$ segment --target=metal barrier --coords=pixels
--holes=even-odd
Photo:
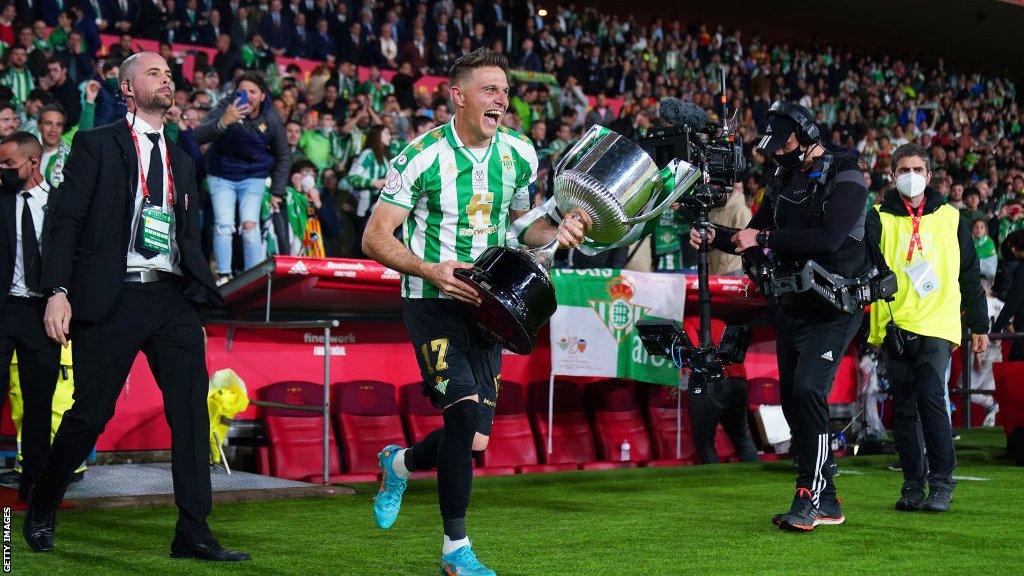
[[[217,325],[226,326],[228,330],[226,344],[229,352],[231,349],[236,329],[301,329],[322,328],[324,332],[324,356],[323,367],[324,371],[323,400],[321,406],[293,405],[261,401],[251,401],[250,403],[259,406],[288,409],[301,411],[320,412],[323,418],[323,448],[322,452],[323,464],[323,474],[322,481],[323,485],[329,485],[330,427],[330,356],[331,330],[340,326],[339,320],[282,321],[272,322],[221,320],[210,319],[206,321],[206,325]]]
[[[971,428],[971,423],[970,396],[973,394],[992,394],[992,391],[984,390],[976,390],[971,388],[971,366],[973,362],[974,354],[971,345],[971,341],[970,334],[965,331],[964,339],[962,345],[962,350],[966,351],[963,362],[960,388],[955,390],[954,393],[962,395],[963,399],[964,419],[964,428]],[[988,335],[992,345],[1001,340],[1024,340],[1024,333],[993,333]]]

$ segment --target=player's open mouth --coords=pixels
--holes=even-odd
[[[491,110],[487,110],[484,114],[484,126],[494,128],[496,128],[501,118],[503,111],[499,109],[493,109]]]

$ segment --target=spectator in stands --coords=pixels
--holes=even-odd
[[[392,70],[397,69],[399,60],[399,49],[397,41],[393,36],[394,27],[387,24],[382,24],[380,31],[380,36],[377,42],[373,48],[374,52],[372,62],[377,65]]]
[[[971,230],[975,248],[980,264],[980,273],[982,278],[991,282],[995,278],[998,262],[995,244],[989,235],[987,225],[985,219],[977,219],[973,221]]]
[[[66,65],[58,58],[51,58],[47,64],[48,73],[47,77],[48,91],[54,101],[60,105],[66,114],[68,126],[77,125],[81,111],[81,94],[76,85],[68,79]]]
[[[237,217],[240,222],[244,257],[244,269],[249,269],[265,258],[259,227],[259,217],[267,177],[271,179],[270,189],[275,212],[283,198],[291,160],[291,154],[281,120],[271,105],[265,82],[259,75],[248,73],[237,78],[236,86],[248,96],[244,104],[240,98],[224,98],[209,114],[203,124],[195,128],[195,139],[200,145],[210,143],[207,155],[208,184],[213,205],[215,225],[214,248],[218,281],[222,283],[232,278],[232,238]]]
[[[292,28],[286,17],[282,12],[282,4],[281,0],[271,0],[268,13],[261,19],[259,27],[259,33],[274,53],[282,56],[291,45],[292,39]]]
[[[391,141],[391,133],[387,128],[378,125],[371,128],[367,134],[363,152],[354,160],[347,179],[352,188],[357,202],[354,214],[359,237],[361,236],[371,208],[376,202],[385,183],[385,177],[391,156],[389,148]]]
[[[427,42],[423,28],[414,28],[411,39],[402,47],[401,58],[403,62],[409,62],[413,69],[424,75],[430,74],[430,47]]]
[[[305,13],[300,12],[292,19],[292,25],[290,49],[288,51],[289,56],[296,58],[309,58],[307,47],[311,36],[307,31]]]
[[[28,95],[35,86],[35,80],[27,67],[27,49],[19,44],[11,48],[8,54],[7,70],[0,78],[0,85],[9,87],[13,93],[13,102],[19,106],[23,105]]]
[[[297,161],[307,159],[304,151],[300,145],[303,130],[302,125],[298,122],[290,119],[285,125],[286,140],[290,151],[291,164],[294,165]]]
[[[67,122],[66,114],[60,104],[47,104],[41,111],[38,126],[42,148],[40,164],[41,172],[45,180],[54,188],[58,187],[63,181],[63,168],[71,147],[62,142],[61,138]]]
[[[308,57],[315,60],[326,60],[330,57],[333,58],[337,50],[335,42],[329,30],[329,21],[325,18],[319,18],[316,23],[316,31],[307,38],[306,52]]]
[[[15,105],[9,102],[0,102],[0,138],[6,138],[19,129],[20,125],[20,120]]]
[[[966,221],[971,222],[979,219],[987,221],[987,215],[980,207],[982,200],[982,196],[980,191],[977,187],[973,186],[966,189],[963,194],[964,208],[960,210],[961,215]]]
[[[200,23],[198,43],[202,45],[213,47],[217,47],[220,36],[225,35],[230,41],[230,37],[227,33],[227,28],[223,25],[221,13],[219,9],[214,9],[209,12],[208,18]]]

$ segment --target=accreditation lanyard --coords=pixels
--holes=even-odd
[[[912,260],[915,247],[923,254],[923,246],[921,240],[919,228],[921,219],[924,211],[924,200],[915,210],[909,201],[903,198],[903,203],[911,218],[912,222],[912,233],[905,261],[909,264]]]
[[[150,204],[150,193],[141,158],[141,152],[138,139],[134,129],[130,129],[130,133],[133,141],[137,156],[143,199],[146,204]],[[174,185],[168,148],[165,158],[167,185],[166,203],[169,208],[174,206]],[[159,146],[156,142],[152,153],[159,153]]]

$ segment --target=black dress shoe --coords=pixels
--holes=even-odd
[[[56,520],[55,511],[48,514],[42,514],[32,506],[29,506],[24,520],[22,532],[28,546],[32,551],[39,552],[52,552],[54,545],[54,540]]]
[[[206,542],[196,543],[185,543],[174,540],[171,545],[170,557],[175,558],[191,558],[208,561],[232,562],[245,561],[250,559],[250,555],[244,552],[228,550],[223,548],[214,538]]]

